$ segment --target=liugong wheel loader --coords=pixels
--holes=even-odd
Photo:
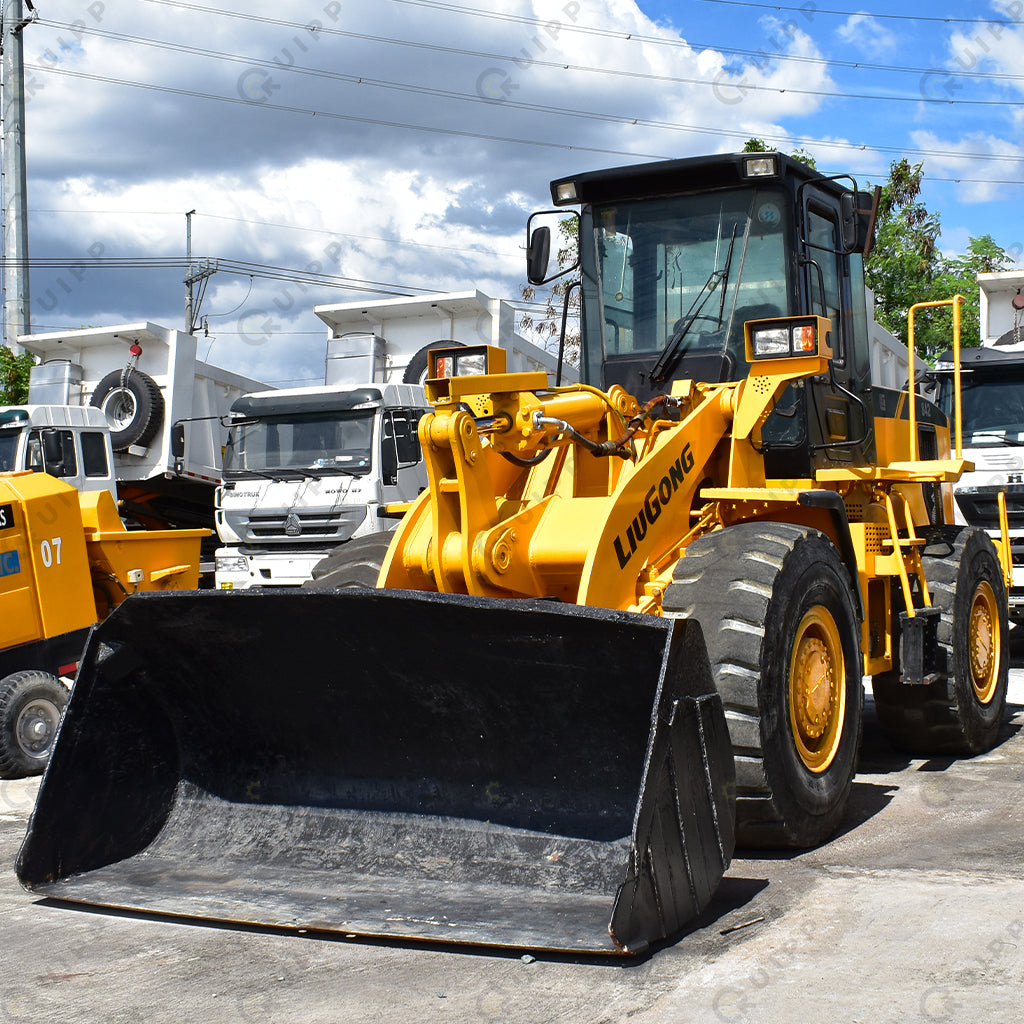
[[[433,409],[418,426],[430,481],[391,537],[356,540],[318,569],[318,588],[278,595],[220,593],[133,598],[95,632],[17,868],[26,887],[56,898],[287,927],[581,951],[634,952],[683,929],[708,903],[738,842],[751,847],[804,847],[825,841],[842,823],[860,745],[864,673],[872,676],[880,718],[897,742],[915,751],[980,752],[996,742],[1007,689],[1005,556],[982,531],[953,529],[950,485],[963,469],[946,416],[922,397],[871,382],[861,257],[871,233],[871,204],[863,193],[774,152],[681,160],[578,175],[552,183],[555,205],[581,205],[582,384],[560,388],[541,373],[504,374],[499,350],[435,350],[427,390]],[[529,235],[530,279],[543,284],[551,231],[543,224]],[[114,717],[125,740],[115,777],[97,753]]]

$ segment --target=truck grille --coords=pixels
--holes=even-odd
[[[356,506],[329,511],[306,512],[282,510],[249,516],[240,516],[233,523],[229,513],[226,518],[243,543],[264,544],[271,543],[290,544],[322,541],[341,542],[349,539],[366,515],[366,506]]]

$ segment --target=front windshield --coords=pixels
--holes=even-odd
[[[726,376],[737,380],[746,375],[742,322],[790,313],[789,251],[786,235],[788,197],[780,189],[750,188],[627,202],[594,209],[589,222],[594,245],[583,244],[583,270],[587,327],[587,377],[593,382],[601,379],[602,361],[647,359],[652,367],[671,340],[681,356],[687,352],[723,355],[727,364]]]
[[[224,456],[223,470],[225,478],[252,475],[345,473],[359,476],[369,472],[372,464],[372,445],[374,409],[355,412],[337,412],[274,416],[235,425],[231,428]]]
[[[0,472],[14,471],[18,468],[16,463],[19,439],[21,435],[20,431],[14,432],[0,433]]]
[[[992,445],[1024,443],[1024,372],[1007,367],[1000,369],[998,377],[989,377],[975,371],[962,374],[961,380],[963,440],[965,444]],[[952,423],[954,414],[953,401],[953,374],[943,374],[940,384],[939,404]]]

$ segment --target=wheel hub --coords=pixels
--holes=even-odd
[[[60,719],[60,711],[51,701],[39,699],[34,701],[26,706],[19,717],[16,728],[16,737],[19,747],[30,757],[40,759],[45,758],[52,744]]]
[[[136,404],[131,392],[125,389],[119,391],[115,390],[103,405],[103,410],[112,429],[116,431],[122,430],[132,422],[136,415]]]
[[[972,682],[976,697],[983,704],[990,702],[998,685],[1000,653],[997,628],[998,622],[994,591],[987,581],[982,581],[975,592],[969,618],[968,650]]]
[[[845,669],[841,642],[835,622],[828,610],[821,606],[816,606],[805,614],[796,631],[791,658],[789,684],[789,718],[795,746],[804,767],[815,773],[824,772],[833,761],[840,747],[845,706]]]
[[[797,653],[796,712],[801,733],[812,738],[820,737],[828,724],[834,699],[834,678],[828,651],[824,643],[813,637],[808,637],[800,646]]]

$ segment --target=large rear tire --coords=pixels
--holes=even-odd
[[[952,754],[971,755],[985,752],[995,746],[1005,714],[1009,661],[1009,633],[1005,587],[995,549],[988,535],[980,528],[967,528],[957,535],[948,554],[936,555],[926,551],[921,558],[933,606],[939,609],[937,666],[939,678],[925,686],[905,686],[900,681],[900,668],[873,677],[872,686],[879,723],[894,746],[916,755]]]
[[[0,778],[15,779],[42,773],[47,765],[64,708],[68,705],[68,690],[52,674],[38,670],[27,670],[9,675],[0,681]]]
[[[702,626],[716,683],[724,703],[737,767],[737,845],[755,848],[810,847],[829,839],[842,821],[854,777],[861,737],[863,696],[858,622],[850,577],[832,541],[812,528],[781,523],[743,523],[700,538],[687,549],[664,596],[664,613],[696,618]]]
[[[305,583],[304,587],[321,589],[330,588],[375,587],[385,557],[393,537],[392,531],[366,535],[346,542],[318,563],[313,569],[312,580]]]

